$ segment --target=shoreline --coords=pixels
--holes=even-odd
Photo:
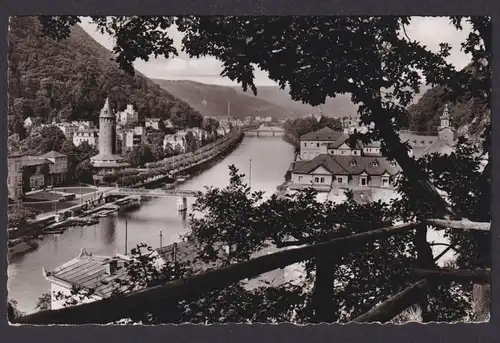
[[[26,254],[34,250],[38,247],[37,238],[41,236],[56,234],[60,234],[70,227],[77,225],[85,227],[95,224],[95,219],[101,216],[105,216],[109,215],[113,212],[126,210],[135,207],[140,206],[140,201],[134,201],[134,197],[112,196],[111,201],[107,201],[111,196],[105,196],[103,191],[101,200],[94,200],[88,204],[95,207],[78,214],[88,203],[76,205],[66,209],[56,214],[49,215],[48,217],[34,220],[26,225],[28,226],[23,229],[9,232],[9,242],[20,241],[9,248],[9,258]],[[168,183],[162,182],[162,178],[154,180],[142,186],[148,188],[152,187],[159,188],[169,187],[174,188],[179,186],[186,181],[210,168],[220,162],[238,147],[244,137],[244,133],[240,131],[236,139],[223,149],[220,153],[205,161],[186,167],[179,172],[186,173],[195,170],[184,177],[178,176],[173,183]]]

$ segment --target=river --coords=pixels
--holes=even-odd
[[[82,247],[96,255],[112,255],[117,252],[123,253],[125,248],[125,220],[128,224],[128,250],[142,241],[154,248],[160,247],[160,231],[162,231],[162,244],[166,245],[179,240],[179,235],[187,232],[186,222],[177,211],[177,197],[154,199],[144,203],[135,211],[100,219],[100,223],[94,226],[70,228],[60,235],[44,237],[39,243],[38,249],[25,255],[13,258],[8,268],[8,279],[9,299],[17,301],[19,310],[28,313],[34,312],[39,295],[49,291],[49,284],[42,275],[42,267],[51,270],[77,256]],[[277,186],[283,182],[285,174],[293,158],[294,147],[277,137],[245,137],[239,146],[221,162],[189,180],[179,187],[180,189],[201,190],[206,185],[225,187],[229,182],[229,165],[233,164],[243,173],[247,175],[251,169],[251,185],[253,190],[261,190],[269,195],[275,191]],[[195,199],[188,199],[189,207]]]

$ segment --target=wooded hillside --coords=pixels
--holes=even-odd
[[[60,41],[53,40],[42,34],[40,22],[36,17],[12,17],[10,21],[9,38],[9,125],[11,134],[15,132],[16,123],[28,117],[38,117],[45,123],[50,122],[54,119],[85,120],[96,121],[107,95],[115,109],[122,110],[130,103],[135,105],[141,117],[171,118],[179,126],[197,126],[202,118],[200,114],[184,102],[158,86],[137,71],[133,77],[119,69],[117,63],[111,60],[113,54],[92,38],[79,25],[73,26],[71,38]]]
[[[469,91],[458,101],[452,104],[448,104],[451,115],[451,125],[460,131],[468,130],[469,134],[476,137],[480,136],[486,126],[490,121],[490,113],[488,110],[489,106],[486,102],[475,97]],[[436,132],[437,128],[440,123],[440,116],[442,115],[445,104],[445,87],[435,87],[427,90],[416,103],[409,106],[408,111],[410,115],[410,130],[421,132]]]

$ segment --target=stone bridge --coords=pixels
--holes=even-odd
[[[249,136],[266,137],[280,137],[284,136],[284,129],[280,127],[272,127],[260,126],[262,127],[249,129],[244,130],[245,134],[245,135]]]

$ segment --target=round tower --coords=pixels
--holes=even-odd
[[[105,103],[100,113],[99,122],[99,155],[114,155],[116,152],[116,118],[113,112],[109,103],[109,98],[107,98]]]

